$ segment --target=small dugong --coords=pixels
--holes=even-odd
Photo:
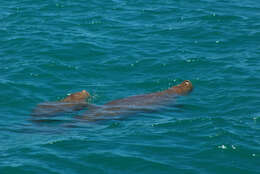
[[[69,95],[65,98],[61,100],[54,102],[46,102],[38,104],[31,114],[34,116],[51,116],[56,115],[61,113],[66,112],[74,111],[82,109],[87,106],[86,99],[90,97],[90,95],[86,90],[82,90],[82,91],[74,93]]]

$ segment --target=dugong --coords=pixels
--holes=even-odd
[[[116,117],[114,116],[119,116],[133,113],[138,112],[147,111],[151,111],[155,109],[168,103],[178,96],[183,95],[185,95],[191,92],[193,88],[191,81],[187,80],[186,80],[181,83],[175,86],[173,86],[166,90],[158,92],[133,96],[128,97],[111,101],[101,106],[97,106],[91,107],[93,105],[88,105],[89,109],[81,116],[77,116],[78,119],[86,120],[91,121],[106,119]]]
[[[86,99],[90,97],[90,95],[86,90],[82,90],[82,91],[71,94],[65,98],[61,100],[54,102],[46,102],[38,104],[31,114],[34,116],[51,116],[66,112],[69,112],[83,109],[85,107],[88,105],[86,101]]]

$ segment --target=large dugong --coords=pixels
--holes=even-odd
[[[138,112],[153,110],[157,107],[164,105],[168,103],[178,96],[182,95],[186,95],[192,91],[193,87],[192,83],[188,80],[186,80],[181,83],[166,90],[159,92],[152,93],[140,95],[132,96],[116,100],[109,102],[101,106],[97,106],[91,107],[91,105],[89,105],[89,109],[81,116],[77,116],[77,118],[84,120],[91,121],[100,120],[109,118],[113,118],[113,116],[117,116],[129,114],[134,113],[140,111]]]

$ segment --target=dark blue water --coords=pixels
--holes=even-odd
[[[111,1],[107,0],[97,1],[70,0],[62,1],[51,0],[29,1],[12,0],[0,2],[0,88],[1,92],[0,103],[0,174],[61,173],[68,174],[93,173],[136,173],[149,174],[153,173],[208,174],[255,174],[260,173],[260,61],[260,3],[254,0],[237,1],[196,0],[180,1]],[[35,123],[31,121],[31,112],[38,103],[59,100],[71,93],[86,89],[92,96],[91,102],[100,105],[112,100],[134,95],[164,90],[187,79],[191,80],[195,90],[189,95],[178,98],[173,105],[167,106],[155,112],[141,112],[120,120],[112,119],[95,123],[75,122],[75,116],[85,112],[78,111],[61,115],[56,118],[60,121],[53,122]]]

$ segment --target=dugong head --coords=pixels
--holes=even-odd
[[[90,97],[90,95],[86,90],[82,90],[82,91],[71,94],[67,97],[64,99],[60,101],[62,102],[82,102],[86,100],[86,98]]]
[[[180,95],[185,95],[191,92],[193,88],[193,86],[191,82],[192,81],[186,80],[183,81],[183,82],[178,85],[172,87],[172,90],[174,90],[174,92]]]

